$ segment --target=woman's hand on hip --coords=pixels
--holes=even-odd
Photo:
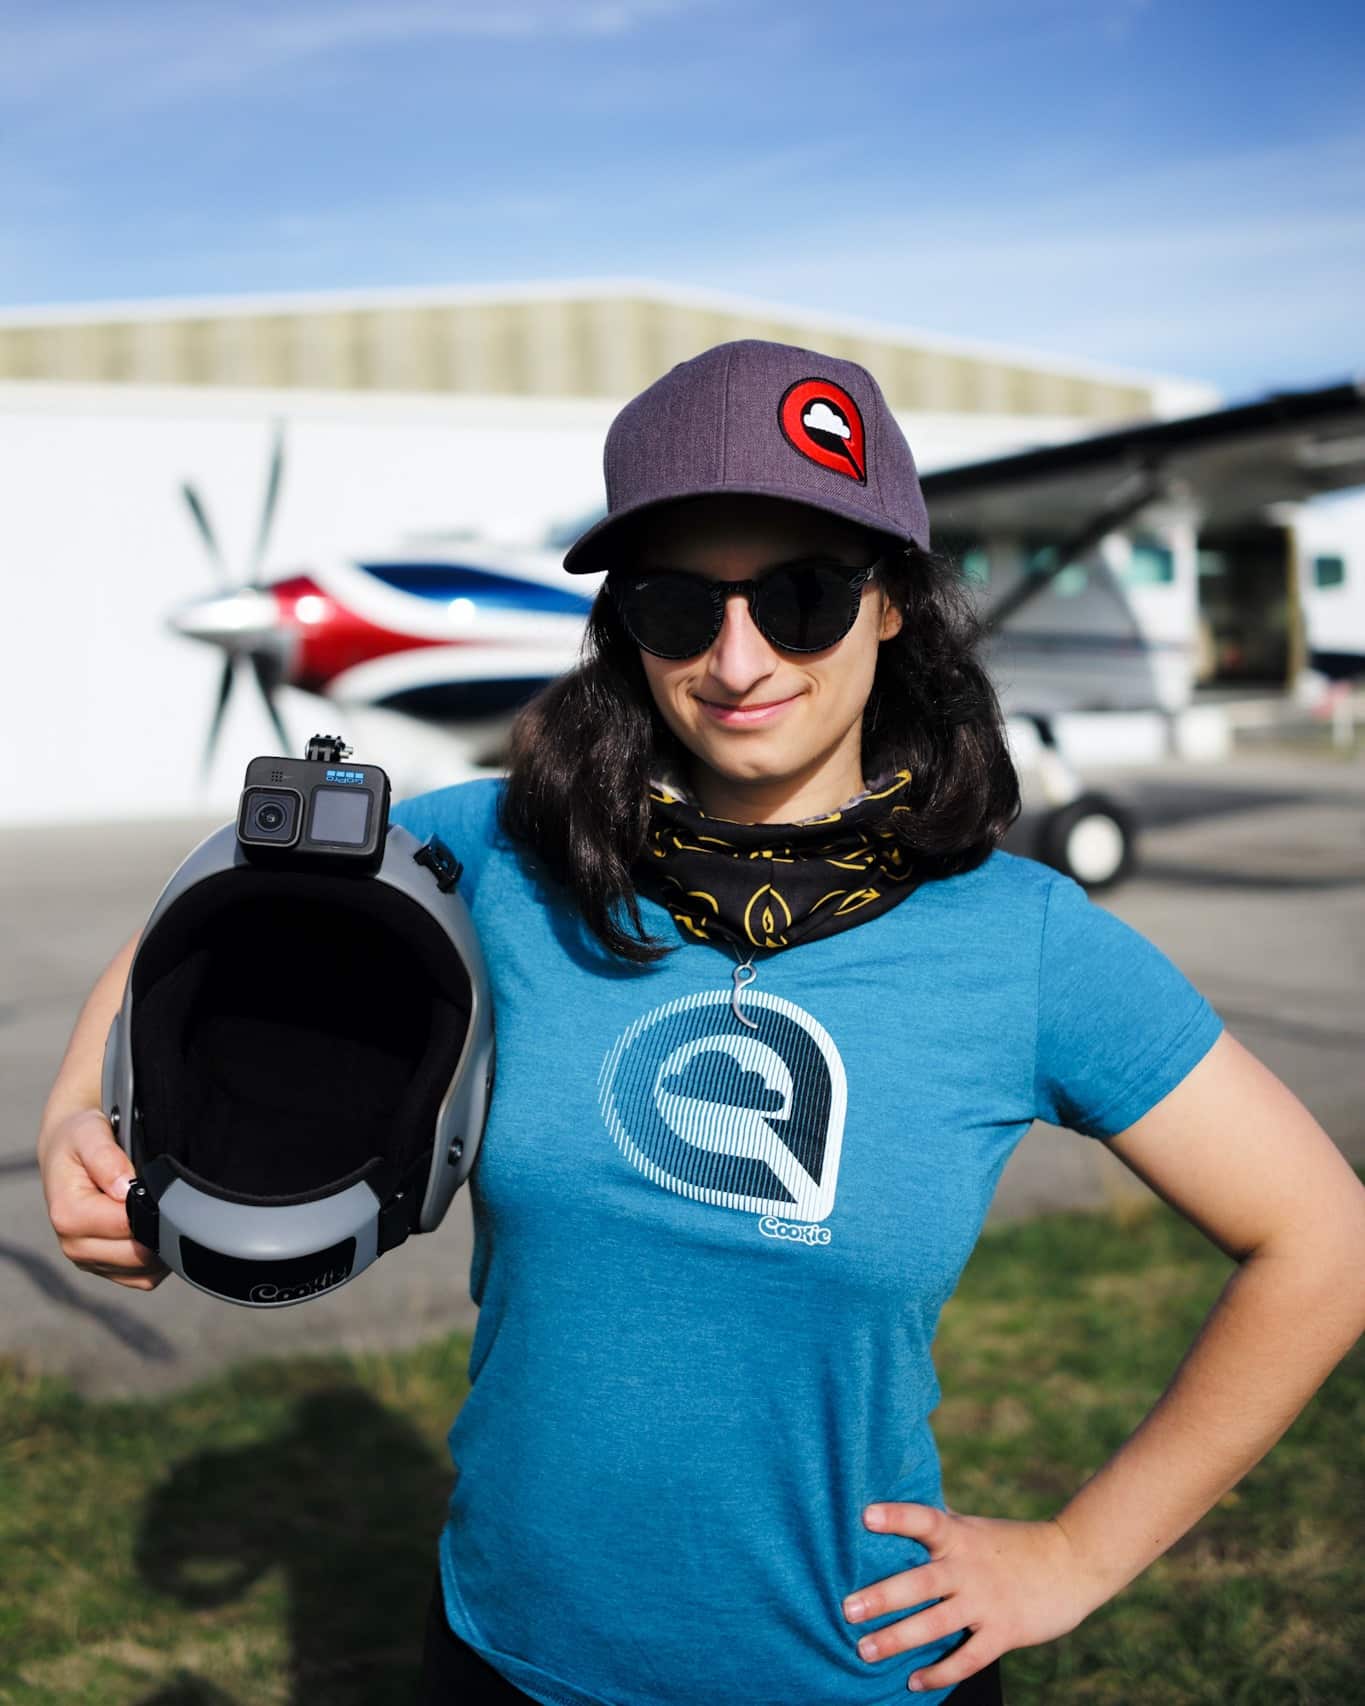
[[[875,1662],[966,1629],[970,1637],[948,1656],[910,1676],[910,1687],[928,1690],[956,1686],[1007,1651],[1046,1642],[1071,1631],[1108,1596],[1082,1568],[1063,1529],[1054,1521],[1024,1521],[971,1516],[925,1504],[890,1501],[866,1506],[862,1518],[871,1531],[912,1537],[929,1550],[930,1561],[862,1587],[846,1598],[842,1609],[851,1623],[936,1600],[913,1615],[878,1629],[858,1642],[861,1656]]]

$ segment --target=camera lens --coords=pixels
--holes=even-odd
[[[244,849],[274,850],[282,854],[297,843],[302,802],[297,791],[289,788],[272,789],[249,787],[245,792],[239,807],[238,824],[238,838]]]

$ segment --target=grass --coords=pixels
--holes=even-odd
[[[409,1706],[447,1481],[444,1435],[466,1389],[467,1337],[454,1335],[409,1352],[250,1364],[168,1399],[95,1402],[13,1364],[0,1364],[0,1702],[20,1706]],[[1067,1638],[1004,1657],[1008,1706],[1275,1706],[1365,1700],[1365,1564],[1361,1556],[1361,1441],[1365,1431],[1365,1353],[1359,1345],[1337,1369],[1274,1450],[1168,1554]],[[1158,1203],[1138,1210],[1056,1214],[986,1232],[944,1314],[935,1354],[945,1398],[934,1418],[949,1499],[958,1510],[1024,1518],[1047,1516],[1126,1438],[1164,1386],[1230,1271],[1230,1264],[1186,1222]]]

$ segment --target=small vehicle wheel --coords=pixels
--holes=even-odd
[[[1091,892],[1115,886],[1133,872],[1136,862],[1136,822],[1131,811],[1106,795],[1094,792],[1083,794],[1069,804],[1047,814],[1038,833],[1036,858],[1072,878]]]

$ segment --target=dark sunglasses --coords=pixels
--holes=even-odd
[[[605,582],[627,632],[642,649],[664,659],[677,660],[696,656],[711,648],[722,628],[726,597],[738,594],[746,598],[753,623],[768,642],[784,652],[807,653],[828,649],[847,634],[857,618],[863,588],[887,559],[883,556],[865,567],[853,568],[831,559],[815,558],[784,564],[756,578],[720,581],[680,570],[664,569],[650,572],[610,571]]]

